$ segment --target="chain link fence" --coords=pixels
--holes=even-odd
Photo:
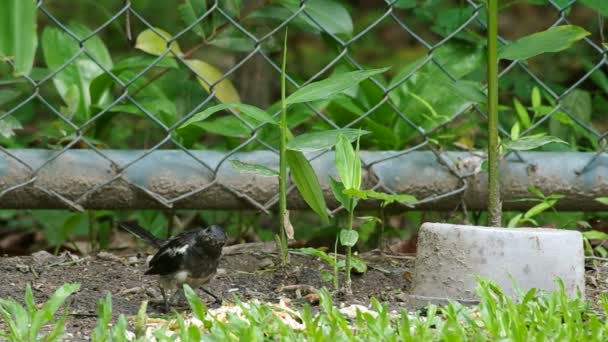
[[[340,2],[317,0],[294,1],[167,1],[156,9],[177,20],[175,26],[159,28],[142,2],[130,1],[93,5],[103,23],[68,24],[70,17],[62,6],[84,7],[82,3],[40,1],[36,4],[42,50],[33,73],[12,78],[15,61],[7,59],[0,88],[16,94],[12,99],[0,102],[0,125],[7,133],[14,127],[16,135],[0,141],[0,208],[131,209],[138,208],[193,209],[228,209],[247,208],[270,212],[278,203],[277,177],[262,177],[233,170],[229,160],[257,162],[275,169],[279,162],[275,131],[269,124],[254,122],[231,108],[197,127],[192,133],[181,126],[209,106],[235,100],[257,104],[279,117],[280,42],[289,25],[287,82],[292,91],[337,72],[387,66],[393,69],[346,92],[336,101],[310,103],[289,109],[293,133],[336,128],[362,128],[371,132],[362,142],[366,186],[383,192],[415,194],[422,209],[485,208],[485,176],[482,166],[486,116],[484,103],[468,99],[462,92],[476,82],[484,92],[485,56],[484,52],[485,12],[484,4],[470,0],[455,2],[378,1]],[[567,70],[560,81],[537,74],[538,65],[523,60],[500,63],[501,103],[510,105],[523,89],[536,89],[542,93],[542,110],[526,103],[524,110],[533,118],[518,134],[524,136],[551,129],[583,147],[572,153],[511,153],[504,168],[506,207],[518,209],[532,204],[507,201],[527,194],[527,185],[534,184],[545,191],[557,191],[573,196],[561,208],[593,210],[601,208],[591,200],[607,190],[603,150],[607,131],[590,119],[591,109],[581,115],[581,108],[608,94],[608,82],[603,73],[607,64],[603,33],[603,17],[581,3],[551,0],[530,2],[545,4],[534,8],[540,30],[586,21],[595,30],[576,45],[574,50],[585,51],[587,59]],[[306,154],[319,176],[332,214],[342,209],[332,197],[327,176],[335,174],[331,149]],[[501,138],[509,139],[517,108],[501,112]],[[289,207],[306,208],[294,185],[289,187]],[[397,66],[383,63],[383,54],[408,52]],[[145,46],[143,33],[162,38],[162,46]],[[430,15],[430,2],[450,9],[439,16]],[[387,36],[376,50],[368,45],[371,36]],[[312,72],[293,62],[315,65],[315,58],[324,64]],[[147,134],[156,138],[134,146],[127,144]],[[100,37],[117,39],[120,44],[107,44],[107,54]],[[509,16],[512,26],[525,19],[516,13]],[[109,140],[112,134],[127,136],[119,144]],[[43,120],[58,122],[42,133]],[[539,63],[549,63],[560,54],[543,57]],[[178,102],[166,93],[181,93]],[[182,103],[186,94],[192,93],[187,106]],[[581,88],[592,95],[580,95]]]

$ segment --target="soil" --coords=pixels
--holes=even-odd
[[[151,299],[151,295],[157,294],[155,278],[143,275],[147,255],[124,251],[116,254],[104,253],[87,257],[77,257],[69,255],[55,256],[43,252],[28,256],[0,258],[0,273],[1,277],[0,298],[14,298],[22,302],[26,284],[30,282],[38,303],[44,301],[63,283],[81,283],[81,289],[70,297],[69,305],[71,313],[66,328],[72,341],[86,340],[96,323],[97,302],[111,291],[114,316],[122,313],[128,316],[135,315],[142,301]],[[329,265],[315,257],[301,254],[292,254],[289,268],[280,268],[273,245],[256,243],[227,247],[216,277],[206,286],[207,290],[228,300],[236,296],[242,300],[257,299],[261,301],[277,302],[281,297],[288,297],[295,306],[303,305],[315,296],[307,296],[310,291],[324,287],[331,288],[332,284],[321,279],[322,270],[331,271]],[[405,308],[405,295],[410,285],[414,260],[408,256],[379,255],[375,253],[368,253],[361,256],[368,262],[368,271],[361,275],[353,275],[353,295],[347,299],[336,295],[336,305],[360,304],[367,305],[371,296],[387,304],[393,309]],[[593,304],[599,304],[599,294],[608,291],[608,262],[596,261],[594,265],[589,265],[587,273],[587,295]],[[161,304],[149,304],[148,311],[149,316],[163,316]],[[199,295],[212,306],[213,299],[201,291]]]
[[[114,318],[121,313],[130,316],[136,314],[143,300],[153,301],[158,294],[156,278],[144,275],[146,256],[140,253],[123,251],[115,254],[104,252],[88,257],[78,257],[68,254],[54,256],[42,251],[31,256],[7,257],[0,258],[0,298],[14,298],[22,303],[26,286],[29,282],[38,303],[44,302],[57,288],[66,283],[80,283],[82,288],[68,299],[71,315],[65,328],[74,341],[86,340],[96,325],[97,302],[111,292]],[[280,267],[273,244],[254,243],[226,247],[216,277],[204,288],[230,302],[234,295],[244,301],[254,299],[264,302],[278,302],[279,298],[289,297],[294,306],[300,306],[319,297],[309,294],[323,287],[332,288],[332,283],[321,279],[321,270],[332,271],[329,265],[315,257],[302,254],[291,254],[289,268]],[[360,275],[353,274],[353,295],[346,300],[343,296],[336,295],[336,304],[367,304],[372,296],[397,308],[403,305],[404,295],[410,283],[413,258],[405,256],[383,256],[367,253],[368,272]],[[148,306],[148,316],[163,316],[163,305],[151,302]],[[214,300],[199,289],[199,294],[209,305],[213,305]]]

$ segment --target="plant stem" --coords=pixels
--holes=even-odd
[[[488,226],[501,226],[501,211],[499,161],[500,157],[498,129],[498,65],[497,38],[498,0],[488,0],[488,19],[487,40],[488,52],[487,50],[488,96],[488,137],[489,141],[488,146],[488,191],[489,195],[488,202]]]
[[[352,294],[351,270],[352,268],[352,247],[347,245],[346,266],[346,281],[345,290],[348,295]],[[354,198],[350,197],[349,200],[349,206],[348,221],[347,226],[349,231],[352,231],[353,227],[354,209],[355,205]]]
[[[285,217],[287,210],[286,188],[287,174],[286,146],[287,140],[287,110],[285,101],[286,95],[285,75],[287,54],[287,28],[285,34],[281,78],[281,99],[280,132],[280,145],[279,152],[280,156],[279,177],[279,190],[280,194],[279,201],[279,218],[280,226],[279,235],[281,262],[285,265],[289,263],[289,257],[287,247],[287,240],[285,222]]]
[[[339,277],[338,256],[338,247],[340,232],[338,229],[335,241],[334,250],[334,278],[333,280],[334,288],[337,292],[339,289]]]

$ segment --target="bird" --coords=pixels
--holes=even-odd
[[[224,229],[217,225],[212,225],[205,228],[200,227],[184,231],[177,235],[166,240],[158,238],[144,228],[136,224],[124,222],[119,224],[121,228],[159,249],[148,263],[148,267],[144,275],[157,275],[159,279],[159,286],[163,299],[165,311],[169,311],[169,302],[167,298],[167,292],[175,290],[174,295],[178,293],[185,283],[193,287],[199,287],[206,293],[215,299],[216,303],[221,302],[220,298],[203,287],[214,277],[221,257],[222,249],[227,239]]]

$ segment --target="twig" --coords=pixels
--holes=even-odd
[[[90,258],[91,257],[87,256],[79,259],[61,262],[58,262],[43,266],[46,268],[46,269],[57,266],[65,266],[70,265],[77,264],[86,260]]]
[[[590,256],[588,256],[584,258],[587,262],[587,260],[591,260],[600,261],[608,263],[608,258],[604,257]]]

